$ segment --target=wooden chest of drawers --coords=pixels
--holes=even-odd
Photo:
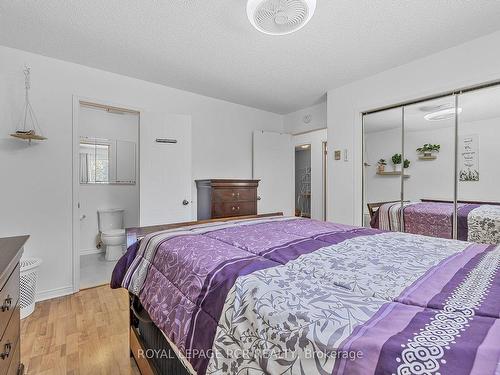
[[[20,270],[19,261],[23,251],[23,247],[29,236],[0,238],[0,375],[22,375],[25,367],[21,364],[20,357]]]
[[[197,213],[198,220],[203,220],[230,217],[253,215],[257,215],[257,191],[259,180],[212,179],[205,180],[196,180],[197,188]]]

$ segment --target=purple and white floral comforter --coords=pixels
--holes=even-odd
[[[500,368],[500,247],[451,240],[340,225],[312,220],[291,218],[269,218],[198,226],[156,233],[147,236],[137,245],[130,248],[114,270],[112,287],[122,286],[137,295],[154,322],[187,359],[198,374],[439,374],[498,374]]]
[[[402,226],[405,232],[443,238],[453,238],[453,222],[454,204],[445,202],[406,202],[402,205],[398,202],[383,204],[375,213],[370,226],[383,230],[402,231]],[[484,204],[458,203],[457,208],[458,239],[473,242],[489,244],[500,244],[500,205]]]

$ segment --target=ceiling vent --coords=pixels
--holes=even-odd
[[[300,29],[306,25],[312,17],[315,11],[316,5],[316,0],[248,0],[247,7],[247,15],[252,25],[258,30],[263,33],[271,35],[283,35],[292,33]]]

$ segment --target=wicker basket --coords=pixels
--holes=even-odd
[[[21,319],[23,319],[30,315],[34,310],[35,306],[35,300],[37,287],[38,269],[42,262],[41,259],[35,258],[23,258],[20,262],[20,297]]]

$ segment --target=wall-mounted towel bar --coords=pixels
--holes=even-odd
[[[177,143],[177,140],[175,139],[161,138],[157,138],[156,141],[158,143],[164,143],[173,144]]]

